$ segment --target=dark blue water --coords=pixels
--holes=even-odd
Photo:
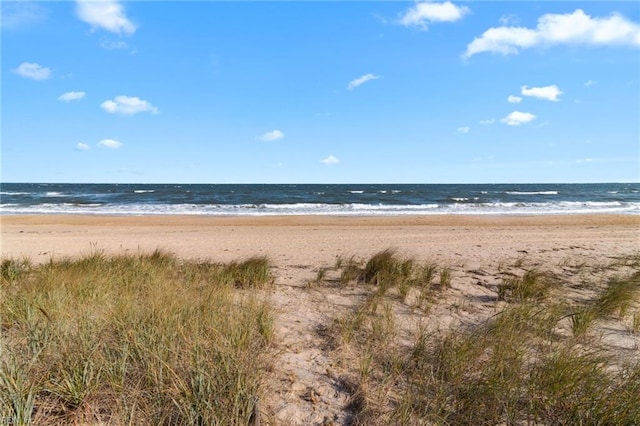
[[[531,215],[599,213],[640,214],[640,183],[572,184],[367,184],[298,185],[276,184],[271,185],[233,184],[216,185],[200,184],[39,184],[4,183],[0,185],[0,214],[74,214],[141,215],[180,214],[195,215],[289,215],[300,214],[352,216],[454,214]]]

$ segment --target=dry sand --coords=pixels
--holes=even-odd
[[[274,264],[275,285],[269,295],[278,311],[274,369],[269,374],[266,397],[261,406],[262,412],[279,424],[344,424],[348,416],[345,407],[349,395],[341,385],[335,361],[317,331],[364,297],[362,290],[355,287],[340,289],[324,286],[309,286],[319,268],[334,265],[337,256],[365,258],[386,248],[396,248],[400,254],[450,267],[453,272],[453,290],[430,314],[438,317],[439,326],[455,323],[479,321],[497,311],[496,287],[502,278],[499,272],[512,267],[547,269],[564,276],[567,280],[580,279],[569,266],[578,264],[599,265],[610,263],[615,256],[627,256],[640,253],[640,216],[576,215],[566,216],[503,217],[487,216],[369,217],[365,218],[297,216],[285,217],[236,217],[232,218],[180,216],[143,217],[67,216],[6,216],[1,218],[1,258],[27,257],[36,262],[86,254],[96,250],[112,253],[151,251],[159,247],[180,257],[222,261],[237,260],[255,255],[267,255]],[[612,345],[637,355],[638,337],[613,330],[608,338]]]

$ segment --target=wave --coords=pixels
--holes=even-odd
[[[640,202],[631,202],[627,203],[618,201],[600,202],[578,202],[564,201],[552,203],[495,202],[491,203],[451,203],[443,204],[431,203],[406,205],[352,203],[344,204],[304,203],[274,204],[267,203],[263,204],[160,204],[138,203],[134,204],[66,203],[49,203],[28,205],[15,203],[0,204],[0,214],[81,214],[133,216],[140,215],[193,215],[216,216],[259,216],[282,215],[313,215],[358,216],[424,215],[443,214],[484,215],[534,215],[610,213],[640,215]]]
[[[527,191],[507,191],[506,194],[513,195],[558,195],[558,191],[533,191],[529,192]]]
[[[364,191],[360,190],[350,190],[349,192],[353,194],[360,194],[364,193]]]
[[[0,191],[0,195],[9,195],[13,196],[20,195],[30,195],[30,193],[28,192],[18,192],[4,191]]]
[[[133,192],[138,194],[145,193],[153,193],[156,191],[154,190],[134,190]]]

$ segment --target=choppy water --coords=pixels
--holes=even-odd
[[[442,185],[420,184],[265,184],[69,184],[37,184],[3,183],[0,187],[0,214],[87,214],[110,215],[216,215],[220,216],[261,215],[323,215],[356,216],[453,214],[532,215],[596,213],[640,214],[640,183],[574,184],[452,184]]]

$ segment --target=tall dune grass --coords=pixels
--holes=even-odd
[[[173,425],[248,424],[255,412],[262,385],[262,373],[267,365],[265,350],[273,337],[273,321],[270,304],[236,288],[252,288],[270,283],[269,260],[260,257],[230,264],[182,261],[158,250],[151,254],[110,256],[97,252],[76,260],[66,259],[35,266],[24,261],[4,260],[1,269],[0,308],[0,417],[13,419],[18,424],[56,425],[79,424],[150,425]]]
[[[420,327],[412,343],[402,343],[393,311],[403,310],[404,298],[397,298],[395,289],[419,276],[426,277],[427,298],[432,299],[447,292],[450,285],[430,286],[436,267],[402,260],[389,250],[372,256],[366,264],[371,272],[364,275],[377,285],[352,313],[337,318],[328,337],[342,360],[344,385],[350,393],[351,424],[456,425],[594,424],[627,425],[640,424],[640,360],[620,363],[601,347],[597,339],[579,339],[559,331],[572,308],[560,295],[561,279],[548,272],[526,271],[520,276],[511,276],[498,285],[496,299],[507,302],[503,310],[482,323],[448,330],[427,332]],[[578,310],[592,313],[594,320],[617,314],[620,320],[630,308],[639,304],[640,274],[636,272],[628,276],[611,280],[602,292]]]

